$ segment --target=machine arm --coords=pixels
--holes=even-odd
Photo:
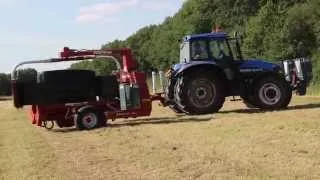
[[[108,58],[113,60],[116,64],[118,70],[121,70],[121,65],[117,57],[122,57],[122,67],[123,67],[122,71],[127,72],[129,72],[137,69],[137,62],[133,59],[131,51],[131,49],[124,48],[122,49],[116,49],[94,50],[78,50],[70,49],[66,46],[60,54],[60,58],[54,58],[41,60],[27,61],[20,63],[14,67],[13,72],[12,70],[11,79],[16,81],[17,77],[17,70],[20,66],[28,64],[52,63],[57,62],[73,61],[90,60],[104,59]]]
[[[67,61],[71,58],[84,57],[91,57],[95,58],[100,56],[107,57],[105,56],[112,57],[116,57],[120,56],[122,59],[122,63],[123,71],[128,72],[132,71],[137,69],[137,63],[133,58],[132,54],[131,49],[127,48],[115,49],[92,50],[76,50],[65,47],[63,51],[63,52],[60,53],[61,58]]]

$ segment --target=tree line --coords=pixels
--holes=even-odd
[[[149,25],[139,30],[124,40],[115,40],[105,44],[100,48],[120,48],[127,47],[132,49],[136,59],[139,63],[140,70],[149,71],[152,69],[166,69],[179,62],[179,41],[184,36],[189,34],[206,33],[211,32],[213,27],[217,25],[221,26],[225,32],[232,34],[236,31],[243,35],[242,50],[245,58],[256,58],[274,62],[287,59],[299,57],[307,57],[312,60],[314,69],[314,83],[320,83],[320,10],[320,0],[210,0],[187,0],[176,14],[171,17],[167,17],[161,24],[155,25]],[[95,70],[98,75],[103,75],[108,74],[116,68],[112,61],[83,61],[83,62],[72,64],[71,69],[80,69]],[[7,95],[10,91],[10,79],[8,74],[0,74],[0,95]],[[26,71],[32,74],[30,69]]]
[[[10,96],[11,94],[11,76],[10,74],[0,73],[0,96]],[[28,69],[21,69],[17,71],[17,75],[19,80],[26,82],[30,82],[31,81],[35,82],[37,79],[37,72],[36,70],[31,68],[26,68]]]
[[[211,32],[214,25],[220,25],[227,32],[231,34],[236,31],[241,33],[244,38],[242,45],[242,50],[245,58],[257,58],[273,62],[290,58],[301,57],[310,57],[313,61],[315,82],[320,82],[320,55],[319,51],[320,43],[320,5],[320,1],[316,0],[211,0],[188,0],[174,16],[166,18],[161,24],[155,25],[149,25],[139,30],[124,40],[115,40],[102,45],[102,48],[116,48],[127,47],[132,48],[136,59],[138,60],[141,70],[146,71],[154,68],[161,69],[165,69],[178,62],[179,58],[179,40],[184,36],[189,34],[204,33]],[[99,72],[106,72],[105,69],[111,69],[107,62],[84,62],[86,63],[74,64],[73,68],[82,68],[95,70]]]

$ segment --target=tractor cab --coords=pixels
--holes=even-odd
[[[180,46],[180,63],[186,63],[194,61],[212,61],[218,63],[218,64],[223,63],[224,60],[230,61],[231,60],[242,60],[242,57],[239,44],[238,38],[229,38],[226,33],[218,32],[216,33],[210,33],[194,35],[191,35],[184,37],[182,42]]]
[[[224,32],[215,32],[211,33],[207,33],[185,36],[180,46],[180,63],[173,67],[174,71],[184,71],[188,67],[193,66],[197,66],[200,64],[209,64],[221,68],[224,72],[228,80],[239,80],[236,78],[243,78],[239,76],[253,75],[254,77],[256,72],[257,73],[268,71],[276,71],[281,67],[278,65],[270,62],[257,59],[248,59],[244,60],[242,54],[240,44],[241,38],[236,32],[233,38],[229,36]]]
[[[175,67],[181,67],[185,64],[191,64],[208,63],[213,64],[220,67],[224,69],[229,80],[233,80],[235,78],[235,74],[238,73],[238,67],[243,61],[241,52],[240,48],[239,37],[231,38],[224,32],[215,32],[213,33],[209,33],[193,35],[185,36],[180,46],[180,63]]]

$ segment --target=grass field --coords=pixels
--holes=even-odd
[[[159,107],[155,103],[153,117],[136,119],[131,121],[123,120],[112,123],[109,128],[104,128],[91,131],[78,132],[73,129],[56,129],[49,131],[31,125],[24,111],[12,109],[12,101],[0,101],[0,179],[120,179],[259,179],[320,179],[320,98],[312,97],[301,98],[296,96],[289,109],[284,111],[272,112],[264,112],[246,109],[241,102],[227,102],[221,112],[215,115],[195,116],[178,116],[167,109]]]

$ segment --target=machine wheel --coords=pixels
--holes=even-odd
[[[256,84],[254,92],[254,99],[256,99],[258,104],[261,109],[279,109],[286,108],[290,102],[292,97],[292,92],[290,88],[290,85],[284,80],[278,77],[274,76],[270,76],[261,80]]]
[[[105,124],[105,120],[103,114],[98,110],[91,108],[87,108],[81,111],[75,116],[76,126],[79,130],[89,130],[97,128],[102,126]]]
[[[177,86],[175,88],[175,101],[177,104],[179,109],[188,114],[192,114],[192,115],[213,113],[218,112],[222,107],[224,103],[225,99],[224,87],[221,81],[218,77],[211,73],[198,73],[194,74],[190,74],[185,76],[180,77],[177,82]]]

